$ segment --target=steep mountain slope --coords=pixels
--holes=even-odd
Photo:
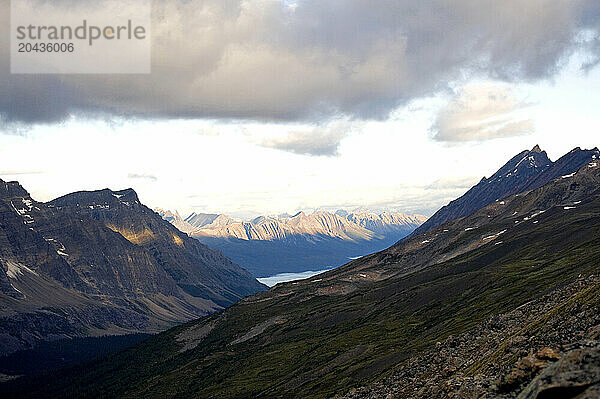
[[[17,382],[3,388],[13,394],[48,397],[73,397],[94,394],[99,397],[328,397],[374,381],[412,364],[439,344],[454,348],[455,337],[477,332],[486,320],[523,309],[542,309],[539,318],[521,319],[526,324],[521,328],[499,324],[499,350],[483,350],[469,357],[469,378],[485,380],[498,364],[508,369],[520,358],[505,349],[513,342],[530,342],[533,348],[544,341],[535,339],[535,331],[553,331],[550,322],[567,323],[561,316],[566,309],[585,309],[581,316],[590,328],[600,329],[592,316],[598,314],[600,287],[591,276],[597,274],[600,268],[600,162],[591,160],[572,175],[558,178],[538,189],[513,195],[487,206],[464,218],[452,220],[419,236],[412,236],[385,251],[359,259],[340,268],[306,280],[280,284],[268,291],[247,298],[221,313],[177,327],[150,339],[129,350],[49,380]],[[491,397],[498,396],[500,389],[517,389],[520,385],[504,387],[489,383],[482,388]],[[415,369],[413,386],[421,386],[430,375]],[[550,342],[566,344],[575,338],[566,333]],[[449,376],[456,370],[452,364],[439,372]],[[436,397],[448,397],[446,390]],[[590,278],[590,284],[577,284]]]
[[[4,354],[34,345],[40,340],[66,338],[77,336],[139,332],[155,332],[173,325],[217,310],[263,288],[250,274],[239,268],[217,251],[209,249],[178,231],[140,203],[133,189],[114,193],[108,190],[92,193],[77,193],[46,204],[37,202],[16,182],[0,182],[0,353]]]
[[[558,177],[572,173],[578,170],[587,162],[600,156],[600,151],[596,148],[592,150],[582,150],[578,147],[567,154],[554,163],[549,160],[545,151],[542,151],[537,145],[530,151],[524,151],[514,157],[488,179],[484,177],[479,183],[462,196],[443,207],[412,233],[418,235],[447,221],[466,216],[497,200],[500,200],[510,195],[538,188]]]
[[[600,151],[596,148],[589,150],[582,150],[581,148],[577,147],[554,162],[551,167],[546,169],[533,177],[523,186],[512,190],[511,195],[519,192],[536,189],[562,176],[566,176],[576,171],[588,162],[600,159]]]
[[[119,233],[129,241],[145,249],[182,289],[192,296],[206,298],[221,306],[227,306],[248,295],[261,290],[262,286],[247,272],[232,262],[219,251],[211,249],[182,233],[173,226],[164,222],[160,216],[139,202],[137,195],[132,189],[115,192],[107,190],[72,193],[54,200],[50,204],[75,215],[86,217],[100,222],[111,230]]]
[[[411,232],[424,221],[425,217],[418,215],[409,216],[401,213],[384,213],[380,215],[366,212],[340,215],[326,212],[318,212],[308,215],[300,211],[297,215],[277,217],[260,216],[249,222],[233,221],[224,215],[203,220],[203,227],[189,232],[191,236],[210,246],[221,250],[235,261],[252,272],[258,278],[286,272],[298,272],[331,268],[347,262],[349,258],[375,252],[391,245]]]

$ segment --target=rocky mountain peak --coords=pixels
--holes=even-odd
[[[593,150],[583,150],[578,146],[554,162],[549,159],[546,152],[537,145],[530,151],[523,151],[512,158],[490,178],[481,180],[478,184],[471,188],[466,194],[443,207],[412,234],[416,235],[424,232],[447,221],[470,215],[477,210],[493,202],[514,194],[536,189],[562,176],[568,175],[578,170],[591,159],[600,158],[600,154],[597,148]]]
[[[21,186],[19,182],[15,181],[6,182],[0,179],[0,198],[23,197],[30,197],[29,193]]]
[[[171,222],[174,221],[183,221],[182,217],[180,215],[177,210],[173,211],[169,210],[165,210],[161,208],[154,208],[153,210],[157,213],[164,219]]]
[[[345,210],[341,209],[340,209],[336,211],[335,214],[343,218],[346,218],[349,214],[349,212]]]
[[[69,194],[58,198],[51,202],[58,206],[95,206],[99,205],[120,206],[128,206],[139,205],[140,203],[137,193],[131,188],[115,191],[106,188],[106,189],[91,191],[81,191]]]
[[[237,221],[227,215],[223,214],[218,214],[196,213],[194,212],[184,219],[184,222],[188,224],[188,230],[191,231],[201,228],[205,228],[223,226],[236,222]]]
[[[184,219],[184,221],[197,228],[202,227],[211,223],[220,215],[214,214],[196,213],[194,212]]]
[[[277,221],[275,220],[277,219],[266,216],[259,216],[250,221],[252,224],[256,225],[260,225],[266,223],[273,222]]]
[[[510,159],[507,163],[488,179],[480,181],[480,184],[486,185],[494,183],[504,186],[507,181],[512,181],[515,186],[534,175],[539,173],[552,165],[552,161],[548,157],[545,151],[535,151],[540,148],[537,145],[532,151],[524,151]]]

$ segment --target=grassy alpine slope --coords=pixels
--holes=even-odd
[[[508,312],[574,280],[579,276],[598,273],[600,263],[600,167],[585,165],[575,175],[554,181],[534,191],[516,195],[490,205],[465,218],[449,222],[418,236],[412,237],[381,253],[360,259],[331,272],[302,281],[279,285],[267,292],[256,294],[220,313],[172,329],[149,339],[130,349],[47,380],[11,383],[3,388],[17,390],[27,387],[21,397],[239,397],[329,397],[375,381],[393,373],[394,369],[448,337],[471,330],[493,315]]]

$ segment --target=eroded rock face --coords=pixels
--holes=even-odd
[[[597,398],[600,393],[600,343],[596,342],[590,342],[588,347],[582,347],[569,351],[557,362],[549,366],[528,385],[525,389],[518,397],[518,399],[580,398]]]
[[[539,350],[534,354],[529,355],[520,359],[514,367],[512,371],[504,377],[499,380],[498,387],[500,391],[510,391],[525,382],[529,381],[552,362],[561,358],[560,354],[556,350],[546,347]]]

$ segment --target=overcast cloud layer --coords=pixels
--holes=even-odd
[[[289,1],[248,0],[155,1],[153,11],[153,74],[144,76],[94,75],[90,76],[8,75],[8,1],[0,0],[2,21],[0,80],[0,113],[5,122],[23,124],[61,121],[71,114],[83,113],[154,118],[238,118],[262,121],[272,120],[314,122],[337,118],[384,119],[391,110],[408,101],[446,89],[440,82],[462,82],[473,76],[504,81],[532,81],[552,76],[565,58],[584,47],[591,52],[598,52],[600,2],[593,0],[424,0],[420,1],[378,0],[299,0],[294,5]],[[302,148],[303,134],[289,137],[295,148]],[[335,144],[322,143],[321,153],[335,153]],[[284,142],[270,142],[273,147],[286,146]],[[598,54],[593,53],[590,63],[596,62]]]

